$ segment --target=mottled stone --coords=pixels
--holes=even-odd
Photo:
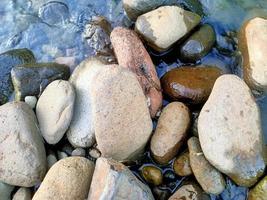
[[[196,14],[189,11],[183,10],[182,8],[175,6],[164,6],[157,9],[142,15],[138,17],[135,25],[135,29],[148,43],[153,48],[158,51],[164,51],[168,49],[175,43],[186,35],[196,26],[200,23],[201,17]]]
[[[216,80],[223,73],[219,68],[206,66],[197,66],[195,67],[182,67],[173,69],[165,74],[161,80],[163,91],[171,100],[183,101],[188,104],[200,104],[205,103],[209,96]]]
[[[156,185],[161,185],[163,180],[163,176],[161,170],[158,168],[154,166],[144,166],[143,168],[142,166],[141,173],[142,177],[149,183],[158,186]]]
[[[259,109],[251,92],[247,85],[238,77],[234,75],[224,75],[217,79],[210,96],[208,100],[202,109],[198,121],[198,129],[201,146],[205,156],[208,161],[221,172],[229,176],[239,185],[248,187],[254,185],[264,172],[266,156],[266,151],[264,148]]]
[[[83,200],[87,197],[92,177],[94,169],[94,163],[85,158],[79,157],[70,157],[61,160],[52,166],[46,175],[42,183],[32,199],[35,200]]]
[[[159,79],[154,65],[149,55],[141,41],[138,37],[134,31],[121,27],[117,27],[112,31],[111,36],[111,40],[114,50],[117,59],[120,66],[125,67],[131,70],[136,75],[146,97],[149,103],[148,103],[150,111],[152,118],[156,116],[157,112],[161,109],[162,103],[162,98],[161,87]]]
[[[189,154],[188,150],[184,152],[175,159],[173,165],[174,172],[179,176],[189,176],[193,174],[192,170],[190,165]]]
[[[96,166],[91,185],[88,197],[88,200],[104,199],[107,200],[117,199],[122,200],[154,200],[153,196],[148,186],[147,186],[140,181],[135,176],[127,167],[122,164],[111,159],[99,158],[96,163]]]
[[[150,149],[153,157],[158,163],[162,164],[166,164],[176,156],[186,137],[187,133],[190,123],[190,118],[189,109],[182,103],[178,102],[174,102],[167,105],[163,110],[160,116],[155,132],[151,138]]]

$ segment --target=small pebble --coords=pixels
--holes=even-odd
[[[14,195],[12,199],[13,200],[31,200],[32,198],[32,193],[30,189],[29,188],[21,187]]]
[[[50,154],[47,156],[47,160],[48,168],[49,170],[52,166],[53,165],[57,162],[57,159],[55,155],[54,154]]]
[[[57,156],[59,160],[64,159],[62,158],[67,158],[68,156],[68,154],[64,152],[60,151],[57,151]]]
[[[187,151],[186,151],[176,158],[173,164],[173,168],[175,173],[180,176],[189,176],[193,174],[192,170],[190,166],[189,156],[189,152]]]
[[[37,98],[34,96],[26,96],[25,99],[25,103],[27,103],[33,110],[36,106],[37,102]]]
[[[101,157],[101,155],[100,151],[95,148],[93,148],[89,150],[89,154],[92,158],[96,159],[100,157]]]
[[[77,148],[73,150],[71,155],[74,156],[78,156],[85,157],[86,152],[85,151],[83,148]]]
[[[153,184],[153,185],[157,186],[162,184],[163,177],[162,173],[160,169],[154,166],[146,166],[142,168],[141,173],[142,177],[149,183]]]

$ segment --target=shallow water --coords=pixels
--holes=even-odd
[[[62,0],[54,1],[55,5],[52,10],[47,8],[49,0],[1,0],[0,9],[0,53],[15,48],[30,48],[34,53],[37,60],[43,62],[52,61],[59,57],[71,57],[75,59],[76,65],[85,58],[94,54],[93,50],[89,47],[87,42],[81,37],[86,23],[93,15],[104,15],[111,22],[113,26],[124,25],[130,25],[123,13],[122,4],[120,0]],[[233,73],[241,76],[240,64],[241,60],[237,51],[237,44],[236,33],[244,21],[255,16],[267,16],[267,0],[199,0],[203,6],[197,7],[201,4],[195,2],[198,0],[177,0],[177,3],[186,8],[199,13],[203,16],[202,23],[208,23],[212,25],[216,31],[217,43],[211,53],[201,60],[198,64],[204,64],[215,65],[221,68],[227,73]],[[185,65],[191,65],[195,63],[180,63],[174,47],[173,51],[162,56],[157,55],[151,51],[152,59],[157,66],[157,70],[160,77],[169,70],[175,67]],[[212,196],[211,199],[226,200],[242,200],[246,199],[247,189],[242,187],[237,187],[229,180],[227,180],[227,188],[219,197]],[[171,165],[161,168],[166,177],[164,185],[160,188],[170,194],[174,192],[184,180],[184,178],[175,176],[172,170]],[[265,138],[265,142],[267,145],[267,97],[260,97],[257,101],[261,110],[263,130]],[[138,171],[141,166],[145,164],[155,164],[147,152],[142,162],[130,167],[138,176]]]

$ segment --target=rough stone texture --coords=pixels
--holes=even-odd
[[[193,174],[192,170],[190,165],[189,154],[188,150],[187,150],[176,158],[173,164],[173,168],[175,173],[180,176],[189,176]]]
[[[15,187],[4,183],[1,181],[0,182],[0,194],[1,200],[10,200],[11,198],[11,194]]]
[[[135,21],[137,18],[139,16],[160,6],[165,5],[177,3],[176,2],[175,0],[152,0],[154,1],[148,0],[123,0],[123,6],[127,15],[131,20]]]
[[[193,172],[198,182],[206,193],[218,195],[218,194],[222,193],[225,188],[225,181],[222,174],[209,163],[206,159],[204,155],[200,146],[200,143],[198,139],[199,138],[193,137],[188,140],[188,144],[190,161],[190,165]]]
[[[253,89],[261,91],[267,91],[267,62],[266,58],[267,50],[267,20],[262,18],[257,17],[245,23],[241,29],[239,35],[239,48],[243,56],[243,66],[244,78],[247,84]]]
[[[41,132],[47,143],[51,144],[55,144],[59,142],[64,135],[68,128],[70,124],[73,114],[73,110],[75,98],[75,93],[74,89],[71,84],[67,81],[60,80],[56,80],[49,84],[44,91],[40,97],[37,104],[36,109],[37,118],[39,122]]]
[[[266,176],[252,189],[251,189],[249,193],[248,200],[266,200],[267,198],[267,176]]]
[[[208,100],[202,109],[198,121],[198,129],[201,146],[205,156],[210,163],[219,170],[232,178],[238,185],[245,186],[251,186],[255,184],[260,176],[264,173],[266,156],[266,150],[264,149],[259,110],[249,88],[241,79],[234,75],[224,75],[217,79],[211,94]]]
[[[45,150],[40,133],[38,126],[36,117],[33,111],[26,103],[22,102],[15,102],[11,103],[8,103],[0,107],[0,153],[0,180],[11,185],[21,186],[26,187],[30,187],[40,182],[43,178],[46,172],[46,157]]]
[[[20,188],[14,195],[12,199],[13,200],[31,200],[32,198],[32,193],[30,189],[28,188]]]
[[[135,25],[135,29],[148,43],[153,48],[158,51],[164,51],[170,48],[173,44],[186,35],[196,26],[200,23],[201,17],[194,13],[186,11],[179,7],[175,6],[164,6],[157,9],[142,15],[138,17]]]
[[[89,160],[85,158],[79,157],[69,157],[59,161],[53,165],[46,175],[41,185],[35,194],[32,200],[83,200],[87,197],[92,177],[94,169],[94,164]]]
[[[182,60],[191,62],[195,62],[199,60],[210,52],[216,40],[216,35],[214,30],[211,25],[206,24],[202,26],[187,39],[181,46],[180,50],[180,54],[179,54]]]
[[[149,55],[141,41],[138,37],[134,31],[121,27],[117,27],[112,31],[111,36],[111,40],[118,62],[120,66],[125,67],[131,70],[136,75],[146,97],[147,97],[149,104],[150,113],[153,118],[161,108],[162,104],[162,98],[161,87],[159,79],[154,65]]]
[[[98,148],[101,152],[103,157],[111,157],[119,161],[130,159],[134,159],[142,153],[146,144],[150,137],[152,130],[152,123],[144,94],[140,85],[135,75],[128,70],[116,65],[108,66],[100,73],[95,77],[95,84],[91,91],[92,97],[92,107],[94,115],[94,122],[95,132]]]
[[[91,185],[88,197],[88,200],[95,200],[99,199],[112,200],[114,199],[119,200],[155,200],[148,186],[139,181],[126,166],[111,159],[99,158],[96,163],[96,166]]]
[[[203,191],[200,187],[195,184],[186,184],[179,188],[169,199],[170,200],[208,200],[210,199]]]
[[[95,136],[93,123],[92,102],[90,88],[95,87],[95,83],[94,79],[95,75],[101,71],[106,66],[96,58],[92,58],[82,62],[74,71],[70,78],[70,82],[73,86],[75,90],[76,96],[73,117],[68,131],[67,132],[67,136],[69,141],[73,146],[78,147],[89,147],[93,145],[95,141]]]
[[[182,67],[171,70],[165,74],[161,80],[163,90],[166,96],[173,100],[183,101],[187,103],[194,104],[198,104],[205,103],[209,96],[211,92],[213,86],[217,78],[222,75],[222,71],[219,68],[206,66],[198,66],[196,67]]]
[[[152,137],[150,145],[151,152],[153,157],[158,163],[162,164],[166,164],[175,157],[179,150],[182,145],[187,133],[190,123],[190,117],[189,110],[183,103],[177,102],[173,102],[168,105],[164,108],[158,121],[158,126],[157,124],[156,130]]]

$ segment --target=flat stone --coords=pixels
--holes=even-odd
[[[87,198],[88,193],[94,169],[94,164],[89,160],[85,158],[79,157],[70,157],[61,160],[52,166],[46,175],[42,183],[32,199],[35,200],[40,200],[40,199],[44,200],[48,199],[53,200],[83,200]]]
[[[267,91],[267,62],[266,58],[267,48],[267,20],[262,18],[257,17],[253,19],[246,22],[242,27],[239,34],[239,48],[243,56],[243,69],[245,82],[249,85],[249,87],[255,90],[262,91]]]
[[[116,65],[105,66],[105,70],[100,73],[98,73],[94,80],[94,87],[91,88],[92,100],[92,108],[94,116],[94,125],[97,144],[100,151],[103,157],[110,157],[119,161],[136,159],[140,155],[142,154],[152,132],[152,121],[150,117],[149,110],[146,103],[146,99],[144,95],[141,87],[135,75],[129,70]]]
[[[31,200],[32,198],[32,193],[30,189],[28,188],[22,187],[18,189],[18,190],[14,195],[12,199],[13,200]]]
[[[199,60],[210,52],[216,40],[216,37],[214,29],[210,25],[206,24],[202,26],[195,32],[181,45],[180,50],[180,54],[179,54],[182,60],[189,62],[195,62]]]
[[[173,69],[166,73],[161,80],[163,90],[166,96],[172,100],[183,101],[188,104],[201,104],[205,103],[209,96],[216,80],[223,73],[219,68],[206,66],[197,66],[195,67],[182,67]]]
[[[249,187],[255,184],[264,172],[266,156],[266,150],[263,143],[263,138],[260,119],[260,113],[257,104],[248,87],[241,79],[234,75],[224,75],[217,79],[210,96],[208,100],[202,109],[198,121],[198,129],[199,137],[202,149],[205,156],[208,161],[221,172],[227,175],[239,185]],[[242,138],[242,142],[240,142],[240,138]]]
[[[0,159],[0,180],[11,185],[27,187],[31,187],[40,182],[41,182],[46,172],[46,155],[44,145],[41,138],[36,117],[33,111],[26,103],[22,102],[14,102],[8,103],[0,107],[0,150],[1,154]]]
[[[41,94],[48,84],[54,81],[55,80],[61,79],[65,80],[69,78],[70,72],[69,68],[67,66],[55,63],[29,63],[31,64],[26,64],[17,66],[12,69],[11,72],[12,82],[14,86],[15,92],[15,96],[16,100],[21,100],[23,99],[27,96],[37,96]]]
[[[249,191],[248,200],[266,200],[267,194],[267,176],[265,176],[254,188]]]
[[[139,180],[135,176],[127,167],[122,164],[111,159],[99,158],[96,163],[95,171],[93,177],[88,197],[88,200],[104,199],[107,200],[117,199],[124,200],[135,200],[139,199],[146,200],[155,200],[148,186],[144,184]]]
[[[141,41],[135,32],[131,30],[121,27],[117,27],[112,31],[111,36],[111,40],[117,60],[119,65],[127,68],[131,70],[136,75],[145,95],[148,99],[150,112],[152,118],[156,116],[157,112],[161,109],[162,103],[162,98],[161,87],[159,79],[154,65],[149,55]]]
[[[74,111],[72,120],[69,128],[67,132],[67,136],[70,143],[75,147],[83,147],[83,148],[92,146],[95,142],[95,132],[93,122],[92,104],[92,100],[90,88],[95,86],[94,78],[102,69],[106,67],[102,62],[95,58],[91,58],[84,61],[76,68],[71,76],[69,81],[73,86],[75,90],[76,96],[74,107]]]
[[[206,193],[211,194],[220,195],[218,194],[222,193],[225,188],[225,181],[222,174],[209,163],[206,159],[201,149],[199,140],[195,137],[191,137],[188,141],[190,164],[192,170],[198,182]]]
[[[150,149],[153,157],[158,163],[162,164],[166,164],[176,156],[185,139],[187,135],[187,131],[189,127],[190,123],[190,118],[189,109],[182,103],[178,102],[174,102],[167,105],[163,110],[160,116],[155,132],[151,138]]]
[[[173,167],[175,174],[177,174],[179,176],[189,176],[193,174],[190,164],[189,154],[188,150],[184,152],[180,155],[174,160]]]
[[[200,187],[195,184],[186,184],[179,188],[168,200],[209,200],[210,198],[204,192]]]
[[[195,27],[200,23],[201,17],[198,15],[189,11],[183,10],[182,8],[175,6],[162,6],[162,7],[142,15],[138,17],[135,25],[135,29],[148,43],[151,47],[160,52],[165,51],[171,47],[172,45],[185,36]]]
[[[48,144],[55,144],[59,142],[64,135],[68,128],[70,124],[73,115],[73,111],[75,98],[75,92],[73,87],[68,81],[60,80],[56,80],[49,84],[44,91],[40,97],[37,104],[36,108],[36,112],[42,135]]]

